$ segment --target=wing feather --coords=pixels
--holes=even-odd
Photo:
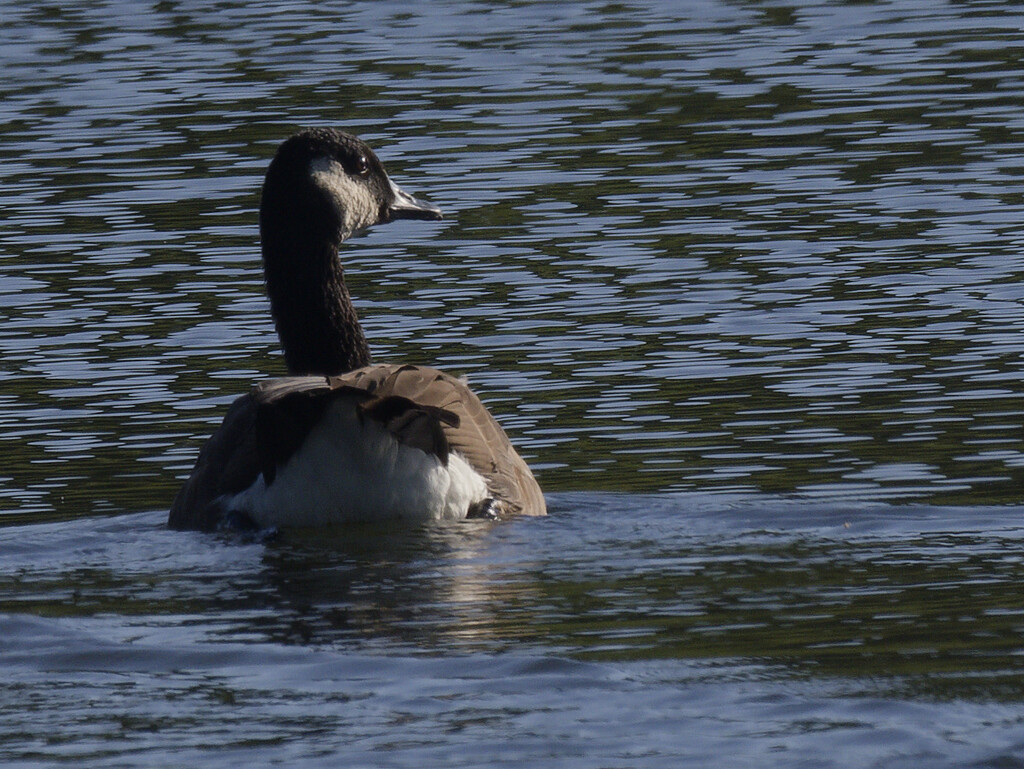
[[[545,515],[546,507],[541,490],[528,466],[515,450],[505,432],[464,380],[459,379],[433,368],[413,365],[376,364],[330,379],[332,383],[351,385],[379,395],[399,395],[422,405],[440,408],[459,416],[458,425],[444,425],[444,431],[451,449],[460,453],[485,480],[491,493],[509,514]]]

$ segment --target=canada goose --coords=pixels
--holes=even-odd
[[[233,402],[222,424],[203,447],[191,475],[175,499],[168,520],[171,528],[211,530],[228,522],[259,527],[304,526],[398,518],[414,520],[459,519],[472,516],[545,515],[545,502],[536,480],[503,431],[465,382],[434,369],[416,365],[374,364],[344,280],[337,248],[357,230],[398,219],[441,220],[440,210],[405,193],[391,181],[373,151],[360,139],[338,130],[319,128],[301,131],[281,144],[265,175],[259,216],[266,287],[290,376],[266,381]]]

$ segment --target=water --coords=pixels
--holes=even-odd
[[[1021,12],[1013,3],[355,3],[346,4],[2,4],[0,114],[0,566],[0,757],[6,765],[129,766],[295,762],[305,766],[721,766],[1023,766],[1021,520],[1024,318]],[[400,531],[360,529],[260,543],[164,530],[168,503],[228,403],[256,379],[284,371],[262,289],[255,220],[256,192],[274,146],[298,125],[339,124],[368,138],[402,186],[444,208],[446,221],[383,226],[348,244],[342,255],[376,357],[434,364],[468,375],[536,469],[553,510],[549,519]]]
[[[862,504],[842,517],[834,504],[684,494],[671,496],[553,495],[551,517],[505,525],[474,523],[400,532],[358,528],[252,545],[226,537],[168,532],[156,513],[7,528],[0,535],[4,674],[0,703],[5,761],[12,766],[66,762],[94,766],[293,764],[308,766],[664,766],[693,765],[779,766],[1015,766],[1021,751],[1021,510],[1000,510],[965,532],[962,520],[978,511]]]

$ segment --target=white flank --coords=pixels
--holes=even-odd
[[[277,471],[274,481],[268,488],[262,475],[247,489],[224,501],[229,509],[247,513],[259,526],[319,526],[337,523],[364,522],[400,519],[418,521],[463,519],[471,505],[487,497],[486,483],[462,457],[452,451],[446,468],[437,457],[398,443],[391,434],[371,419],[360,419],[352,402],[341,399],[335,401],[298,451]]]

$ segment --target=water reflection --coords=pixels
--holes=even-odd
[[[468,525],[429,526],[411,531],[371,526],[324,532],[291,532],[272,544],[261,562],[261,583],[251,598],[255,604],[275,606],[252,628],[239,628],[243,632],[257,631],[276,642],[325,645],[381,641],[427,648],[471,648],[481,644],[483,649],[509,639],[496,628],[503,627],[499,608],[511,601],[521,601],[538,590],[530,583],[495,581],[490,554],[493,523],[474,522]]]

